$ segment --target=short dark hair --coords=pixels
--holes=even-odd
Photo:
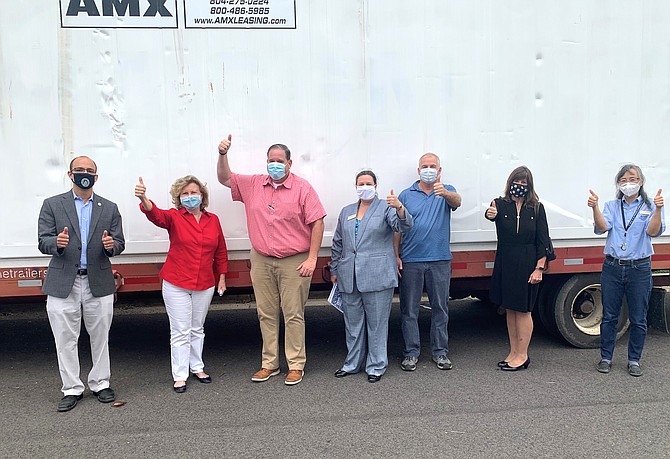
[[[377,178],[373,171],[369,170],[363,170],[358,173],[357,174],[355,180],[355,184],[357,183],[357,179],[361,176],[366,175],[371,176],[373,179],[374,184],[377,185]]]
[[[270,151],[274,149],[279,149],[285,152],[286,159],[288,162],[291,158],[291,153],[289,149],[286,145],[282,144],[272,144],[268,149],[266,156],[269,156]]]

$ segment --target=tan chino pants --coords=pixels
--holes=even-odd
[[[262,357],[262,367],[273,370],[279,368],[279,348],[280,310],[284,317],[285,331],[285,355],[290,370],[303,370],[306,362],[304,309],[308,296],[312,277],[301,277],[297,267],[307,259],[308,253],[302,253],[284,258],[266,257],[252,249],[250,254],[251,262],[251,277],[257,305],[257,311],[263,340]]]

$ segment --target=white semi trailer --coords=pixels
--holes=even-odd
[[[43,199],[71,187],[65,173],[72,156],[86,154],[98,162],[99,178],[95,191],[119,204],[123,219],[127,251],[113,260],[119,293],[159,289],[158,273],[168,247],[167,233],[151,224],[140,212],[132,190],[140,174],[159,207],[169,207],[168,187],[176,177],[193,174],[208,182],[211,192],[210,210],[220,215],[232,259],[229,286],[250,286],[248,258],[249,244],[243,208],[216,179],[217,143],[232,133],[231,166],[238,173],[263,173],[267,146],[280,141],[293,151],[293,171],[313,183],[328,212],[319,266],[325,267],[339,208],[355,200],[353,181],[356,171],[370,167],[378,174],[380,192],[400,191],[417,179],[417,158],[426,151],[436,152],[442,159],[443,181],[455,185],[464,203],[453,215],[453,294],[485,296],[494,259],[495,230],[482,215],[493,197],[501,195],[508,172],[522,163],[532,169],[539,195],[545,205],[558,258],[545,278],[538,313],[544,324],[577,346],[597,346],[601,313],[599,277],[605,239],[594,235],[590,210],[585,204],[591,188],[605,200],[615,195],[614,176],[620,165],[632,161],[644,169],[650,194],[670,186],[670,2],[570,0],[562,1],[342,0],[33,0],[0,3],[0,176],[5,187],[0,234],[0,298],[38,296],[48,260],[37,251],[37,218]],[[657,285],[667,284],[670,265],[670,235],[656,239],[653,263]],[[319,272],[314,282],[325,282]]]

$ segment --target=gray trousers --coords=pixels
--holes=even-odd
[[[387,345],[388,341],[388,326],[394,289],[392,288],[376,292],[360,293],[354,285],[354,291],[350,294],[342,293],[348,355],[341,370],[352,373],[360,372],[367,350],[367,358],[365,370],[368,375],[383,375],[388,365]]]

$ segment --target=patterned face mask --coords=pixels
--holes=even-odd
[[[523,198],[528,194],[529,190],[528,186],[523,184],[513,183],[510,187],[510,194],[515,197],[519,198]]]
[[[618,187],[622,194],[628,197],[634,196],[638,193],[640,189],[640,185],[637,183],[633,183],[629,182],[624,184],[623,184]]]

